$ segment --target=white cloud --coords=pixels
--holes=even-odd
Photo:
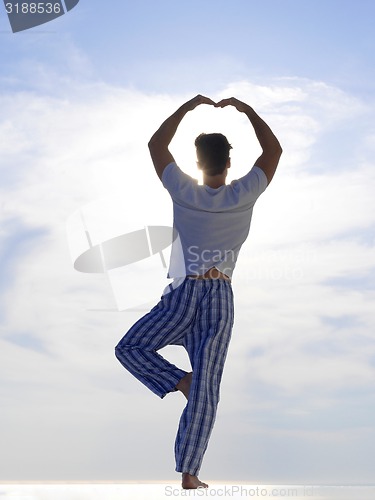
[[[116,364],[112,348],[140,314],[108,312],[116,308],[110,286],[103,275],[79,274],[72,268],[65,231],[66,219],[80,207],[121,196],[123,202],[116,212],[107,211],[107,236],[130,224],[141,226],[156,218],[171,222],[171,209],[168,195],[159,182],[148,155],[147,142],[155,128],[189,96],[146,95],[134,90],[87,84],[76,89],[68,99],[21,92],[3,96],[4,118],[0,126],[6,140],[2,144],[1,222],[8,222],[0,237],[13,273],[3,289],[2,306],[1,376],[4,380],[3,397],[8,404],[17,398],[17,405],[7,404],[6,419],[18,423],[8,430],[8,444],[28,421],[30,432],[21,434],[26,442],[24,464],[33,462],[31,444],[49,450],[48,440],[57,428],[38,418],[41,408],[56,419],[62,435],[53,437],[59,450],[63,450],[71,428],[83,429],[88,418],[91,424],[82,437],[74,434],[80,463],[90,462],[91,474],[111,474],[102,458],[93,465],[88,456],[100,446],[103,456],[111,450],[97,438],[98,430],[108,429],[108,443],[113,443],[122,425],[117,415],[133,420],[148,416],[151,400],[157,407],[157,401]],[[371,339],[374,328],[372,309],[373,290],[348,288],[338,291],[328,280],[355,275],[364,275],[375,267],[373,245],[358,238],[374,225],[374,205],[371,187],[374,171],[365,150],[360,158],[355,147],[347,162],[353,166],[351,172],[330,168],[315,170],[316,145],[327,128],[337,125],[339,129],[365,111],[359,100],[323,83],[292,79],[260,86],[246,82],[232,83],[213,96],[214,100],[235,95],[249,102],[270,124],[280,139],[285,151],[276,177],[255,208],[252,230],[240,256],[233,283],[236,298],[237,318],[223,385],[223,403],[220,409],[233,427],[249,417],[256,428],[269,410],[299,416],[319,410],[321,428],[326,424],[323,408],[335,408],[335,397],[348,389],[369,391],[374,374],[374,348],[358,344],[358,339]],[[193,140],[202,131],[222,130],[234,145],[231,177],[241,176],[251,167],[260,150],[250,125],[244,117],[233,111],[201,108],[185,118],[171,147],[177,160],[190,175],[196,173]],[[11,335],[31,333],[45,349],[40,352],[10,342]],[[172,398],[159,408],[174,408],[160,433],[172,425],[180,408]],[[49,478],[58,474],[41,452],[37,468]],[[323,318],[339,318],[346,315],[354,318],[351,328],[336,327]],[[287,397],[305,398],[308,391],[313,397],[305,410],[298,404],[288,408]],[[7,475],[17,476],[17,456],[15,452],[3,467]],[[27,244],[21,241],[24,232],[40,228],[41,233]],[[20,242],[9,244],[10,229],[21,227]],[[186,363],[184,355],[168,351],[179,360]],[[85,412],[81,402],[85,401],[92,412]],[[157,471],[167,474],[162,463]],[[93,448],[85,451],[90,438]],[[88,471],[81,465],[82,477]],[[343,135],[342,141],[355,140]],[[76,406],[78,413],[68,414]],[[270,432],[276,423],[268,423]],[[258,412],[252,415],[253,404]]]

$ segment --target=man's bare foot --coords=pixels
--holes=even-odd
[[[182,392],[185,396],[187,400],[188,399],[190,388],[192,380],[192,372],[190,372],[185,375],[176,386],[176,388]]]
[[[182,473],[182,488],[187,489],[207,488],[208,486],[207,484],[199,480],[197,476],[194,476],[187,473]]]

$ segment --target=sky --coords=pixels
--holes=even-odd
[[[114,347],[132,324],[157,302],[168,281],[159,254],[108,273],[81,273],[74,268],[75,259],[89,248],[85,230],[94,245],[145,227],[172,225],[171,202],[153,169],[146,143],[164,119],[198,92],[216,100],[234,96],[249,103],[267,121],[281,142],[284,152],[275,178],[255,206],[249,238],[242,248],[233,278],[236,318],[224,374],[217,420],[202,468],[202,479],[272,483],[310,483],[363,484],[374,482],[375,279],[374,124],[374,3],[369,0],[300,0],[152,2],[81,0],[73,10],[50,23],[13,34],[4,10],[0,5],[0,381],[0,481],[103,480],[114,481],[175,480],[173,446],[184,397],[175,393],[161,400],[132,378],[115,359]],[[261,152],[249,122],[235,110],[201,107],[185,117],[170,147],[181,169],[196,177],[194,138],[201,132],[222,131],[234,147],[229,181],[246,173]],[[189,368],[186,354],[177,347],[168,347],[162,353],[185,370]]]

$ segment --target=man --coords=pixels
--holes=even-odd
[[[175,279],[157,305],[131,328],[116,347],[116,357],[135,377],[161,398],[170,392],[180,390],[188,400],[181,417],[175,444],[176,472],[182,472],[182,487],[188,490],[208,486],[197,478],[215,420],[219,396],[220,383],[234,319],[231,279],[239,251],[249,232],[253,207],[258,197],[272,180],[282,152],[279,142],[269,127],[251,107],[235,98],[224,99],[217,103],[206,97],[199,95],[184,104],[162,124],[149,142],[150,152],[157,174],[172,197],[174,210],[174,228],[178,237],[174,242],[168,276]],[[182,172],[177,165],[168,147],[183,117],[202,103],[220,108],[232,106],[247,116],[260,143],[262,153],[249,173],[228,185],[224,182],[231,164],[229,154],[231,146],[223,134],[201,134],[196,140],[198,167],[203,171],[203,185]],[[184,346],[188,353],[192,369],[189,374],[170,363],[156,352],[171,344]]]

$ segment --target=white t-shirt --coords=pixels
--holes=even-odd
[[[198,185],[198,181],[185,173],[173,162],[164,169],[162,177],[163,184],[170,194],[173,201],[174,225],[175,238],[173,243],[168,274],[168,278],[179,278],[188,275],[202,275],[213,266],[231,278],[240,249],[248,235],[252,216],[253,207],[260,194],[267,188],[267,179],[264,171],[255,166],[243,177],[228,184],[215,189],[205,185]]]

